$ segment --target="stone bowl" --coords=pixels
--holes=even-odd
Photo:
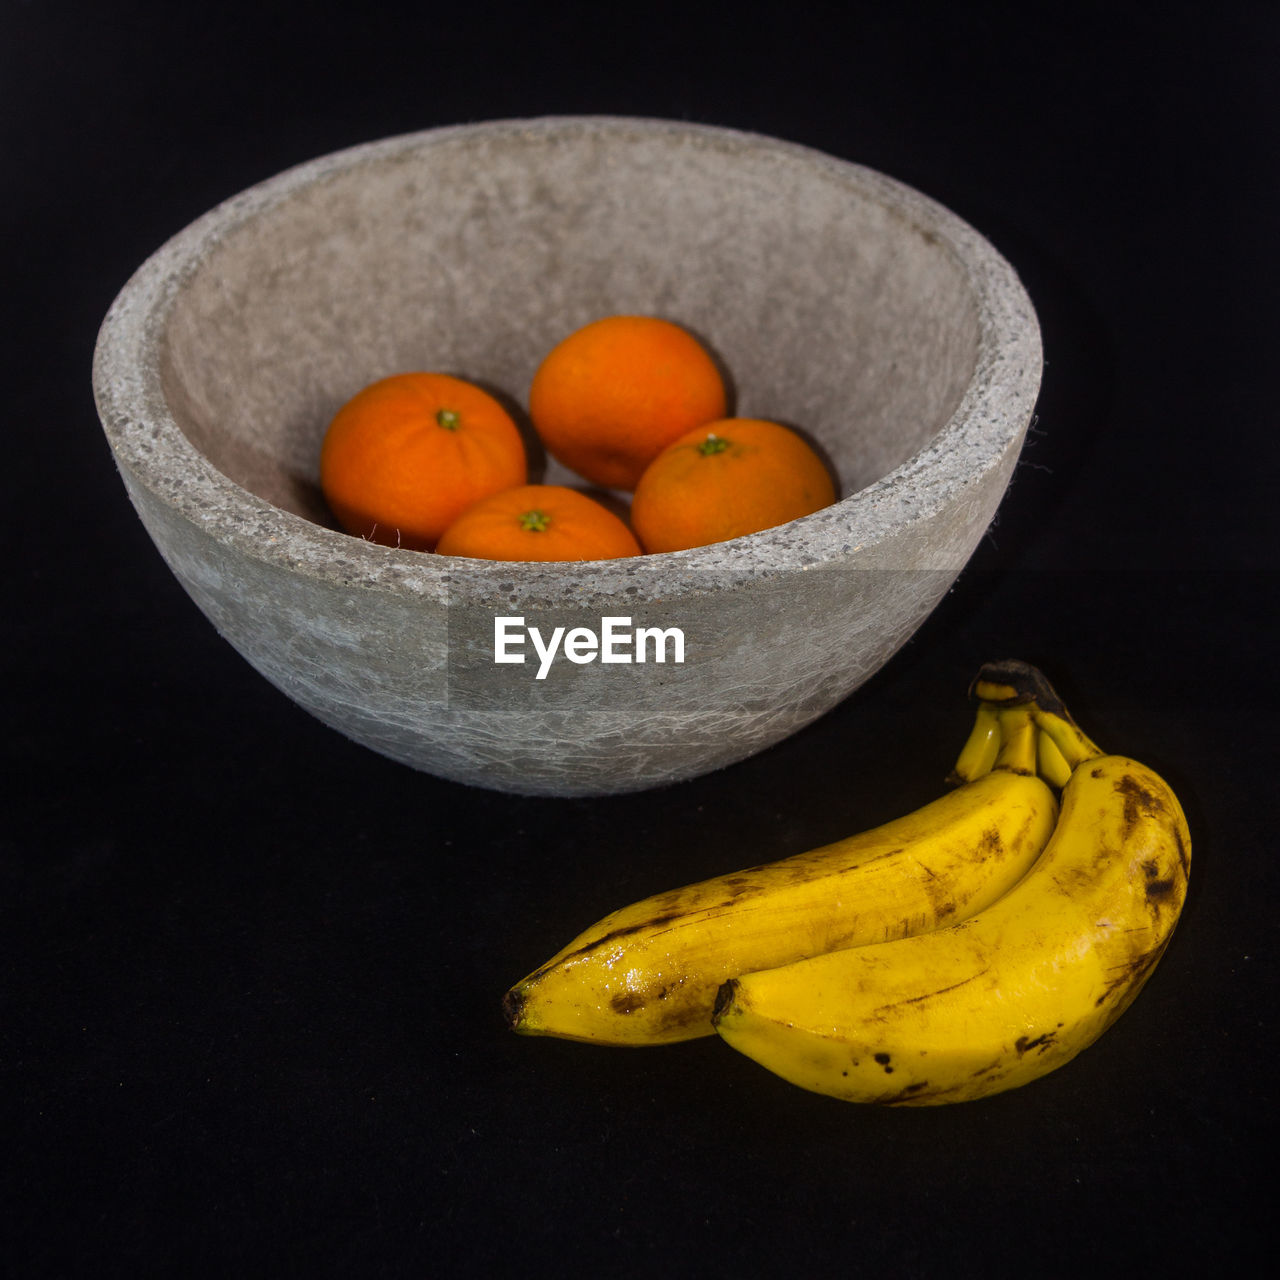
[[[358,146],[296,167],[223,203],[162,246],[126,284],[103,323],[94,359],[97,408],[130,499],[169,567],[218,631],[267,679],[326,724],[388,757],[446,779],[514,793],[572,796],[628,792],[702,775],[769,747],[844,700],[910,637],[951,585],[986,530],[1014,469],[1038,390],[1042,359],[1037,317],[1013,270],[981,235],[936,202],[884,175],[786,142],[717,127],[641,119],[567,116],[447,127]],[[395,371],[448,371],[486,386],[519,412],[538,361],[561,337],[592,318],[620,312],[662,314],[699,334],[728,372],[734,413],[783,421],[809,434],[839,477],[837,504],[781,527],[705,548],[601,562],[535,565],[466,560],[372,544],[337,530],[318,490],[318,450],[330,416],[364,384]],[[542,662],[533,642],[585,627],[574,658]]]

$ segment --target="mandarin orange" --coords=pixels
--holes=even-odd
[[[836,493],[830,472],[820,456],[798,433],[777,423],[758,419],[731,418],[700,426],[668,446],[647,468],[635,490],[630,516],[632,527],[645,552],[674,551],[723,541],[767,529],[811,513],[835,501]]]
[[[523,441],[514,422],[496,399],[474,384],[447,374],[416,372],[394,375],[372,383],[341,407],[328,428],[321,450],[320,473],[322,492],[345,531],[382,544],[430,551],[447,526],[472,503],[491,494],[526,482],[527,462]]]
[[[669,321],[651,316],[617,315],[599,319],[571,333],[550,351],[536,372],[529,391],[529,412],[536,430],[550,454],[593,484],[612,489],[633,489],[645,467],[667,444],[694,427],[726,415],[726,392],[719,370],[706,349],[688,331]]]
[[[496,493],[472,505],[451,524],[437,543],[438,554],[496,560],[525,561],[578,561],[611,559],[641,554],[641,547],[623,520],[594,499],[574,489],[556,485],[526,485]]]

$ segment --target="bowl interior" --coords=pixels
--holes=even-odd
[[[729,133],[582,122],[551,127],[443,131],[330,157],[275,179],[240,208],[223,209],[215,243],[180,283],[158,336],[159,366],[167,406],[187,439],[225,476],[281,509],[333,526],[317,486],[319,444],[334,411],[365,384],[387,374],[416,369],[450,372],[487,386],[521,417],[530,381],[542,356],[571,329],[607,313],[659,314],[688,326],[715,352],[729,376],[734,413],[780,420],[806,432],[824,451],[847,497],[915,455],[946,425],[974,375],[981,333],[973,285],[955,251],[901,204],[896,185],[805,151]]]

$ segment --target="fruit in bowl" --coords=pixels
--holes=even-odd
[[[538,437],[586,483],[636,489],[629,517],[638,535],[598,502],[566,486],[542,486],[542,494],[511,495],[526,484],[527,462],[519,431],[500,403],[480,388],[457,377],[435,373],[402,374],[377,380],[344,404],[328,427],[321,450],[320,482],[330,509],[347,532],[384,545],[496,560],[588,560],[685,549],[755,533],[812,513],[836,500],[835,486],[824,461],[797,433],[774,422],[722,417],[727,403],[720,374],[705,349],[683,329],[664,318],[626,315],[598,319],[561,340],[538,368],[529,394]]]
[[[468,381],[439,373],[410,373],[385,377],[363,389],[340,409],[326,432],[320,458],[320,481],[327,503],[347,532],[385,545],[423,550],[433,549],[446,528],[474,502],[525,482],[528,464],[519,430],[498,401]]]

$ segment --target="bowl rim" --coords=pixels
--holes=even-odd
[[[896,536],[954,501],[956,490],[977,486],[1020,445],[1039,393],[1043,362],[1040,328],[1032,302],[1011,264],[971,225],[934,199],[884,173],[792,141],[720,125],[618,115],[552,115],[444,125],[350,146],[298,164],[229,197],[179,231],[148,257],[123,286],[103,320],[94,349],[92,379],[96,408],[118,465],[155,498],[208,536],[258,560],[320,580],[458,600],[459,593],[490,594],[496,577],[530,592],[576,589],[613,595],[656,571],[663,575],[663,594],[699,593],[728,578],[765,577],[835,565],[958,570],[970,553],[947,548],[935,564],[921,547],[895,548]],[[948,421],[921,449],[880,478],[822,510],[772,529],[704,547],[603,561],[537,563],[475,560],[387,547],[320,525],[268,502],[228,477],[191,443],[170,412],[161,385],[159,348],[169,312],[208,249],[300,189],[355,167],[398,158],[470,135],[570,135],[583,132],[676,135],[714,146],[768,151],[812,166],[865,197],[890,206],[953,255],[974,294],[979,331],[975,371]]]

